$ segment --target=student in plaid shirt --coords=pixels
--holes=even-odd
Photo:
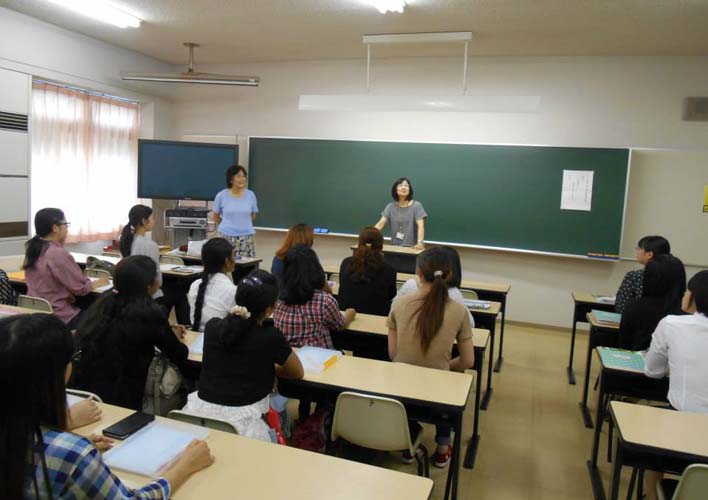
[[[164,472],[163,477],[138,489],[131,489],[121,482],[102,461],[100,452],[112,446],[112,441],[95,434],[87,439],[65,431],[67,427],[66,394],[65,383],[71,373],[71,362],[74,350],[72,336],[66,325],[52,314],[14,315],[0,320],[0,385],[4,398],[0,413],[0,486],[0,498],[10,500],[23,499],[166,499],[193,473],[211,464],[213,459],[205,442],[197,441],[191,443],[177,462]]]
[[[281,295],[274,312],[275,326],[282,331],[290,345],[297,347],[306,346],[333,348],[330,331],[344,330],[355,318],[355,309],[347,309],[343,316],[340,312],[338,303],[329,292],[323,290],[327,285],[324,272],[314,251],[305,245],[299,244],[289,249],[285,256]]]

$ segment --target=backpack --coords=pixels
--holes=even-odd
[[[154,356],[148,370],[143,400],[143,411],[151,414],[164,416],[170,411],[176,409],[181,409],[185,403],[183,395],[180,389],[182,385],[182,377],[175,365],[169,362],[168,357],[156,350]]]
[[[332,421],[330,411],[323,408],[317,408],[315,412],[311,415],[292,432],[292,443],[295,447],[306,450],[321,453],[326,453],[331,442],[330,435]]]
[[[98,258],[93,256],[89,256],[86,260],[86,269],[93,270],[102,270],[106,271],[110,273],[111,277],[114,277],[115,271],[115,264]]]

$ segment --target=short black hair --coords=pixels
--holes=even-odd
[[[399,177],[393,184],[391,190],[391,195],[394,201],[398,201],[397,187],[403,182],[407,182],[409,185],[409,194],[407,198],[407,202],[413,199],[413,189],[412,184],[408,178],[404,177]]]
[[[234,176],[241,172],[248,178],[248,173],[244,167],[240,165],[232,165],[226,169],[226,182],[227,188],[231,188],[233,179]]]
[[[688,281],[688,290],[691,292],[693,301],[695,302],[697,311],[705,315],[708,315],[708,269],[697,273]]]
[[[663,255],[667,255],[671,253],[671,249],[669,241],[664,237],[656,235],[650,235],[642,238],[637,242],[637,247],[647,252],[652,252],[654,256]]]

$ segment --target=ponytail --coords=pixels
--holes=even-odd
[[[194,319],[192,325],[192,329],[199,332],[205,295],[208,282],[211,275],[221,272],[228,260],[233,256],[234,248],[232,244],[227,240],[223,238],[212,238],[203,245],[201,253],[202,261],[204,268],[202,275],[202,280],[199,286],[193,312]]]
[[[236,345],[244,335],[250,331],[256,324],[258,318],[250,313],[246,307],[236,305],[231,309],[230,313],[222,324],[219,334],[219,339],[222,344],[229,346]]]
[[[383,266],[384,262],[382,250],[383,248],[383,237],[380,231],[376,227],[368,226],[362,229],[359,235],[359,243],[353,255],[350,268],[351,272],[352,280],[356,282],[369,282],[375,273],[379,271]]]
[[[23,270],[31,269],[39,258],[44,252],[49,244],[47,240],[43,239],[38,235],[36,235],[26,242],[25,247],[25,258],[22,265]]]
[[[149,219],[153,212],[152,208],[145,205],[138,204],[133,206],[130,210],[128,223],[122,228],[119,244],[120,251],[122,256],[126,257],[131,255],[131,250],[134,237],[134,233],[136,228],[144,224],[145,220]]]
[[[202,274],[202,279],[199,285],[196,299],[194,309],[192,329],[195,331],[200,331],[200,326],[205,293],[209,278],[211,274],[205,270]]]
[[[25,258],[22,265],[22,269],[25,270],[33,268],[36,262],[46,249],[49,243],[44,238],[51,234],[55,225],[65,222],[65,216],[62,210],[55,208],[43,208],[36,213],[34,220],[35,232],[35,236],[28,240],[25,245]]]
[[[418,258],[418,269],[424,280],[432,285],[421,306],[418,310],[418,315],[416,325],[416,331],[420,338],[422,353],[426,354],[433,340],[441,328],[444,318],[445,306],[449,298],[448,293],[449,283],[453,276],[449,260],[445,252],[439,248],[432,248],[421,253]]]

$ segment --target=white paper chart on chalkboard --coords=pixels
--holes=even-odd
[[[573,210],[590,211],[592,204],[592,195],[594,171],[574,170],[563,170],[563,174],[561,204],[561,210]]]

